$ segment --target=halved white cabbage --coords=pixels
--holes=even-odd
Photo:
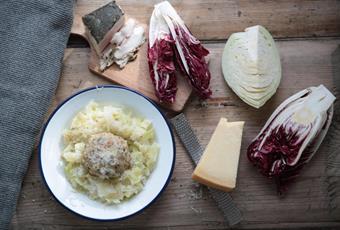
[[[274,41],[271,35],[264,27],[258,25],[252,27],[246,28],[244,32],[235,33],[230,36],[225,46],[222,57],[222,69],[225,80],[237,95],[246,103],[258,109],[266,103],[276,91],[281,79],[281,66],[279,54]]]

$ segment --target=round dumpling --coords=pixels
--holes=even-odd
[[[119,177],[128,169],[131,167],[131,158],[130,153],[128,149],[128,144],[126,140],[121,137],[115,135],[111,133],[104,132],[104,133],[93,134],[89,139],[84,151],[83,160],[83,164],[88,170],[91,175],[96,176],[103,179],[109,179]]]

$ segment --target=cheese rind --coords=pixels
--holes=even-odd
[[[86,34],[91,45],[98,55],[100,56],[109,43],[115,33],[119,31],[119,30],[124,24],[125,19],[124,18],[124,13],[122,9],[117,5],[115,1],[112,1],[105,5],[86,15],[82,17],[83,22],[86,28]]]
[[[236,185],[237,174],[241,144],[244,122],[234,122],[228,123],[226,118],[221,118],[218,125],[215,130],[199,162],[192,175],[192,179],[205,185],[228,192],[233,190]]]

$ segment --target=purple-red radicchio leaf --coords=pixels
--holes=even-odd
[[[160,13],[166,22],[169,28],[172,37],[175,42],[175,46],[176,62],[179,66],[182,71],[188,78],[191,84],[195,90],[202,99],[206,99],[211,96],[210,83],[211,77],[205,57],[210,53],[201,44],[199,40],[194,37],[184,23],[170,3],[166,1],[160,3],[155,6],[155,9],[158,9]]]
[[[175,99],[177,90],[177,83],[175,74],[174,55],[173,48],[175,41],[171,37],[169,29],[165,21],[156,7],[153,12],[150,20],[149,35],[148,56],[148,60],[150,75],[152,81],[155,89],[155,94],[161,102],[173,103]]]
[[[288,183],[293,181],[306,163],[308,163],[317,150],[325,136],[332,119],[333,111],[333,104],[335,97],[322,85],[315,87],[310,87],[295,94],[283,102],[274,112],[258,135],[249,146],[247,152],[248,158],[259,170],[264,175],[270,178],[274,178],[279,192],[281,195],[287,188]]]
[[[177,26],[175,29],[178,38],[182,37],[183,38],[178,40],[182,50],[185,59],[181,58],[181,55],[177,48],[175,51],[176,55],[176,62],[180,67],[181,71],[187,76],[191,84],[196,91],[200,98],[205,99],[209,98],[212,93],[210,89],[210,81],[211,77],[205,57],[209,54],[209,51],[204,48],[200,43],[200,42],[185,32],[181,27]],[[187,67],[183,64],[186,63]]]
[[[155,93],[161,102],[173,103],[174,102],[177,90],[177,85],[175,73],[175,67],[173,61],[173,51],[172,44],[175,42],[169,37],[171,36],[167,36],[160,40],[156,40],[153,46],[148,48],[148,59],[150,74],[153,84],[155,88]]]

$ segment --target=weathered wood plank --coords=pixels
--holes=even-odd
[[[171,2],[196,37],[203,40],[225,39],[233,32],[243,31],[247,27],[258,24],[267,27],[274,37],[281,38],[327,36],[340,36],[340,1],[336,0],[236,0],[212,0],[208,1],[200,0],[187,0],[185,1],[173,0]],[[152,0],[139,1],[135,0],[116,0],[127,13],[144,23],[148,23],[154,4],[160,1]],[[77,0],[76,14],[83,15],[95,9],[109,1],[110,0]]]
[[[260,110],[252,109],[235,96],[225,83],[221,75],[220,60],[223,43],[209,44],[205,45],[211,52],[210,66],[212,74],[213,99],[209,100],[206,107],[201,107],[195,96],[189,103],[185,112],[203,146],[206,145],[220,117],[224,116],[233,121],[242,120],[246,121],[241,155],[237,188],[232,195],[243,214],[244,220],[239,227],[243,229],[286,228],[304,227],[308,228],[333,227],[340,227],[340,211],[330,215],[327,207],[328,203],[324,187],[326,154],[322,148],[302,173],[296,184],[292,185],[286,197],[282,198],[277,197],[273,183],[260,175],[248,162],[245,155],[246,147],[259,130],[274,109],[279,104],[287,97],[297,91],[306,87],[323,83],[328,87],[332,89],[332,72],[331,55],[340,45],[340,39],[332,40],[294,41],[282,41],[278,42],[283,68],[283,78],[277,94]],[[34,153],[28,173],[23,183],[23,187],[16,214],[12,222],[12,229],[23,229],[27,227],[41,229],[118,229],[122,227],[156,229],[172,228],[191,229],[225,229],[226,224],[206,189],[194,183],[190,177],[194,167],[176,136],[177,160],[173,177],[170,184],[159,200],[144,212],[127,220],[113,223],[96,222],[82,219],[70,213],[53,200],[43,183],[39,171],[37,153]],[[87,68],[88,55],[89,49],[68,49],[65,55],[63,72],[55,98],[51,109],[64,99],[82,87],[84,83],[89,81],[93,84],[102,84],[107,82],[89,72]]]

